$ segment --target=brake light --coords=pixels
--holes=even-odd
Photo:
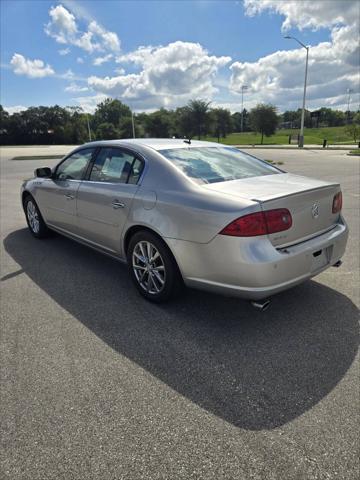
[[[334,196],[333,201],[332,209],[332,213],[335,214],[340,212],[342,208],[342,192],[340,191]]]
[[[257,236],[275,233],[289,229],[292,225],[292,219],[291,214],[288,209],[275,209],[262,212],[258,212],[246,215],[235,220],[225,227],[220,233],[223,235],[245,237]]]

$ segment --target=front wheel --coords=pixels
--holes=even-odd
[[[170,251],[166,245],[161,239],[149,232],[145,231],[140,231],[131,238],[128,250],[127,257],[130,274],[136,287],[143,297],[151,301],[158,303],[166,301],[180,292],[182,288],[182,279],[176,263]]]
[[[37,206],[35,201],[32,196],[27,196],[24,202],[24,208],[27,222],[29,229],[33,236],[37,238],[45,238],[48,234],[48,229],[45,223]]]

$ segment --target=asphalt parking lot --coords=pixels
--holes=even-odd
[[[342,268],[332,268],[307,283],[274,297],[271,308],[266,313],[258,313],[246,302],[194,291],[167,305],[153,305],[140,298],[131,285],[125,268],[120,264],[58,235],[39,242],[28,233],[19,200],[20,183],[38,166],[53,165],[58,161],[10,160],[13,155],[26,154],[25,149],[3,149],[1,153],[1,353],[2,479],[42,479],[135,479],[227,479],[356,479],[359,472],[359,365],[358,361],[359,247],[359,158],[347,156],[344,151],[252,150],[259,157],[284,163],[281,167],[288,171],[341,182],[344,195],[344,214],[352,232]]]

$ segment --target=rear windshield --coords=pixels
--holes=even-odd
[[[244,153],[233,147],[191,147],[189,148],[183,148],[162,150],[158,151],[190,178],[201,184],[213,183],[266,175],[281,173],[281,171],[264,162]]]

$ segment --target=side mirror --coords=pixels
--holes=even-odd
[[[43,167],[35,169],[34,173],[35,177],[49,178],[52,176],[52,172],[51,168],[47,167]]]

